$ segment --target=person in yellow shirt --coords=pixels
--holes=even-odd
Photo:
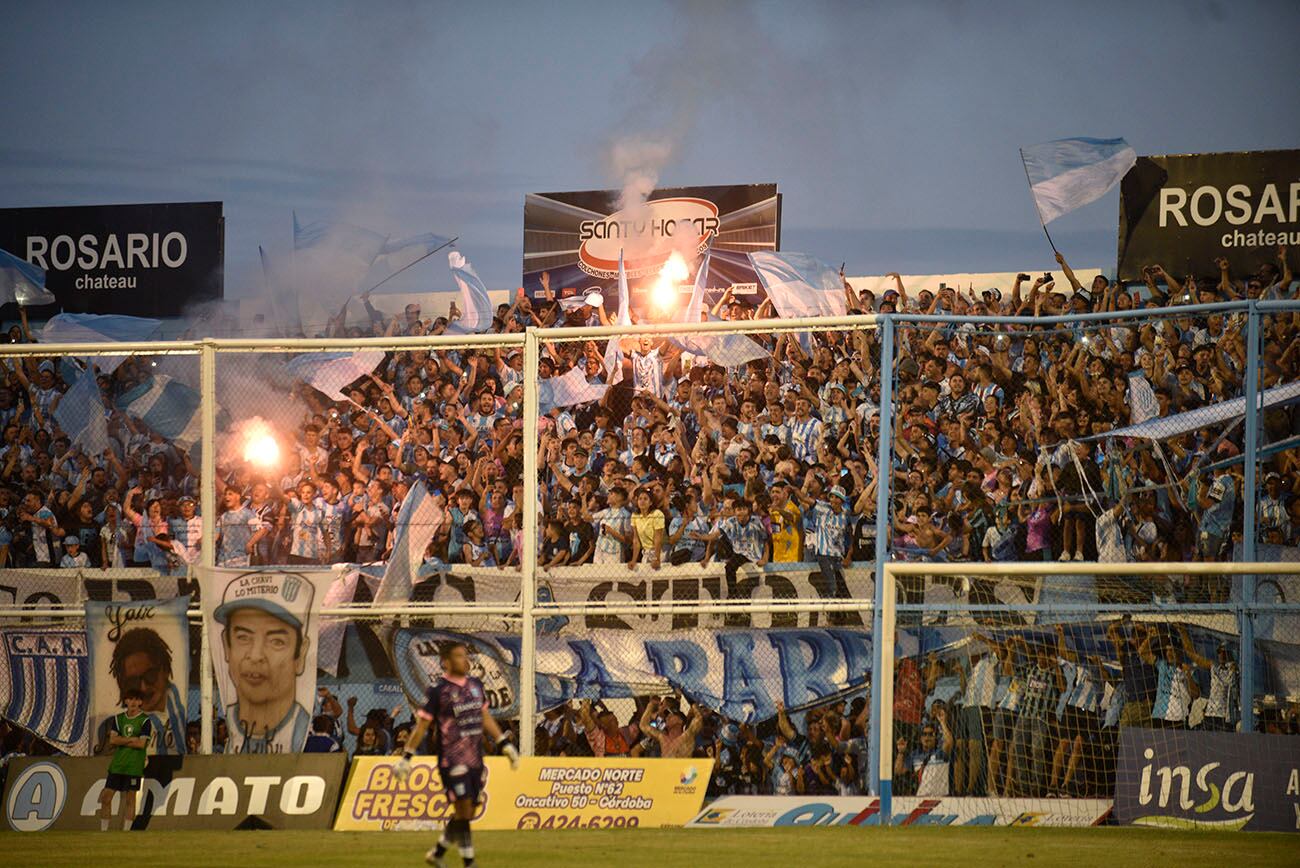
[[[774,551],[773,561],[790,562],[798,562],[802,560],[802,512],[798,504],[791,496],[789,483],[777,478],[771,485],[772,501],[769,512],[772,519],[772,532]],[[784,533],[793,538],[791,551],[785,552],[786,556],[776,554],[778,544],[777,540],[778,528],[776,518],[779,514]]]
[[[636,510],[631,519],[634,532],[632,536],[632,557],[627,566],[629,570],[634,570],[638,562],[647,562],[656,570],[660,568],[666,521],[662,511],[654,507],[650,490],[642,487],[636,494]]]
[[[771,528],[771,537],[773,553],[771,562],[780,563],[791,563],[799,561],[800,549],[800,538],[797,526],[790,521],[788,514],[776,508],[772,508],[769,513]]]

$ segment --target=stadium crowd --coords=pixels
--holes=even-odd
[[[880,376],[894,376],[891,544],[895,556],[926,561],[1096,560],[1112,562],[1230,559],[1241,528],[1241,426],[1195,428],[1157,439],[1103,437],[1143,408],[1158,419],[1241,396],[1247,352],[1243,317],[1178,312],[1184,304],[1292,296],[1286,248],[1254,273],[1235,279],[1222,261],[1213,274],[1176,277],[1155,264],[1136,288],[1098,278],[1085,288],[1061,257],[1060,275],[1018,276],[1010,288],[910,290],[896,273],[881,296],[843,286],[849,311],[1032,316],[1170,308],[1139,319],[1059,326],[901,325],[891,371],[881,371],[874,331],[750,336],[767,350],[763,359],[727,369],[671,339],[622,339],[618,371],[605,369],[605,345],[545,341],[538,370],[548,380],[581,365],[590,383],[611,385],[598,401],[549,408],[540,424],[541,567],[593,564],[634,571],[709,560],[725,565],[729,584],[747,563],[813,563],[823,597],[846,596],[843,566],[874,559]],[[235,459],[218,465],[217,558],[223,566],[381,561],[391,551],[395,517],[413,485],[427,484],[436,507],[428,564],[518,565],[523,500],[522,355],[497,349],[390,351],[372,373],[344,385],[345,402],[300,384],[294,395],[310,407],[274,475]],[[98,568],[143,565],[182,574],[199,555],[197,460],[113,403],[151,375],[149,359],[131,358],[99,377],[112,445],[97,455],[75,449],[53,419],[70,373],[66,359],[8,358],[0,372],[0,566]],[[1001,639],[977,662],[916,665],[916,714],[900,719],[898,755],[921,793],[951,756],[954,792],[971,791],[977,727],[987,790],[1020,786],[1039,794],[1063,790],[1064,767],[1080,764],[1073,726],[1019,726],[1028,711],[1044,722],[1090,672],[1087,725],[1102,730],[1101,685],[1120,678],[1051,651]],[[546,714],[544,745],[551,751],[711,751],[733,791],[849,792],[861,780],[865,702],[777,719],[755,729],[670,700],[647,701],[622,725],[601,709],[572,708]],[[1263,543],[1295,546],[1300,529],[1300,452],[1276,452],[1262,462],[1257,526]],[[496,309],[495,331],[609,323],[604,308],[583,304],[578,289],[550,292],[540,299],[520,295]],[[1300,378],[1300,320],[1281,313],[1262,319],[1261,381],[1266,388]],[[440,335],[457,316],[429,318],[416,304],[389,318],[365,298],[371,329],[329,323],[325,336]],[[1185,582],[1115,583],[1117,599],[1226,600],[1227,585]],[[997,776],[998,761],[1022,749],[1051,757],[1028,784]],[[361,750],[389,751],[396,742],[391,720],[347,727]],[[767,302],[755,309],[726,291],[710,313],[731,320],[774,317]],[[1294,435],[1294,411],[1265,413],[1266,443]],[[954,679],[967,701],[920,701]],[[1004,721],[999,703],[1016,696],[1020,715]],[[1181,644],[1166,636],[1141,652],[1170,647],[1179,656]],[[25,322],[8,333],[12,341],[32,341]]]

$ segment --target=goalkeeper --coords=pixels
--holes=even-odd
[[[490,715],[482,682],[470,675],[468,648],[464,643],[447,643],[440,648],[440,657],[444,675],[428,689],[424,706],[417,710],[416,724],[410,733],[402,759],[394,766],[394,775],[404,783],[410,773],[410,759],[421,743],[431,723],[435,726],[439,771],[446,791],[454,806],[454,818],[448,822],[436,847],[426,855],[426,862],[436,868],[445,868],[444,856],[451,846],[457,846],[465,868],[475,865],[470,826],[484,783],[483,737],[486,733],[498,750],[508,758],[513,769],[518,767],[519,754],[507,735]]]

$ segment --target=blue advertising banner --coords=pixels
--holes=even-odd
[[[1286,735],[1160,730],[1124,728],[1121,735],[1114,804],[1116,819],[1122,824],[1162,827],[1263,831],[1300,831],[1300,739]]]

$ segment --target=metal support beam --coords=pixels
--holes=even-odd
[[[872,623],[872,663],[868,743],[868,760],[871,790],[880,797],[881,824],[888,825],[892,807],[892,768],[887,759],[890,752],[881,739],[888,727],[881,727],[886,716],[892,718],[892,653],[884,654],[884,607],[886,603],[885,585],[892,581],[885,573],[884,568],[889,555],[888,550],[893,447],[892,438],[894,426],[893,395],[895,321],[890,314],[877,318],[880,337],[880,425],[877,460],[875,595]]]
[[[1242,555],[1245,562],[1255,562],[1257,545],[1256,510],[1259,414],[1258,410],[1260,394],[1259,385],[1260,323],[1255,301],[1251,299],[1247,313],[1247,361],[1245,374],[1244,453]],[[1244,608],[1240,616],[1240,647],[1239,652],[1241,731],[1249,732],[1254,730],[1253,700],[1255,693],[1254,616],[1250,608],[1256,601],[1256,575],[1244,575],[1241,582],[1241,601]]]
[[[520,752],[526,756],[534,755],[534,720],[536,713],[536,640],[533,608],[536,601],[536,587],[539,498],[538,485],[538,447],[539,396],[538,381],[539,342],[536,330],[530,328],[525,331],[523,381],[523,503],[516,505],[523,513],[520,598],[521,632],[519,699],[520,719],[519,730]]]
[[[201,450],[200,465],[201,565],[204,571],[215,567],[216,517],[215,478],[216,474],[216,421],[215,374],[216,354],[215,345],[209,341],[202,344],[200,354],[200,415],[201,427],[200,440]],[[214,723],[214,674],[207,621],[201,621],[199,670],[200,693],[200,753],[212,754]]]

